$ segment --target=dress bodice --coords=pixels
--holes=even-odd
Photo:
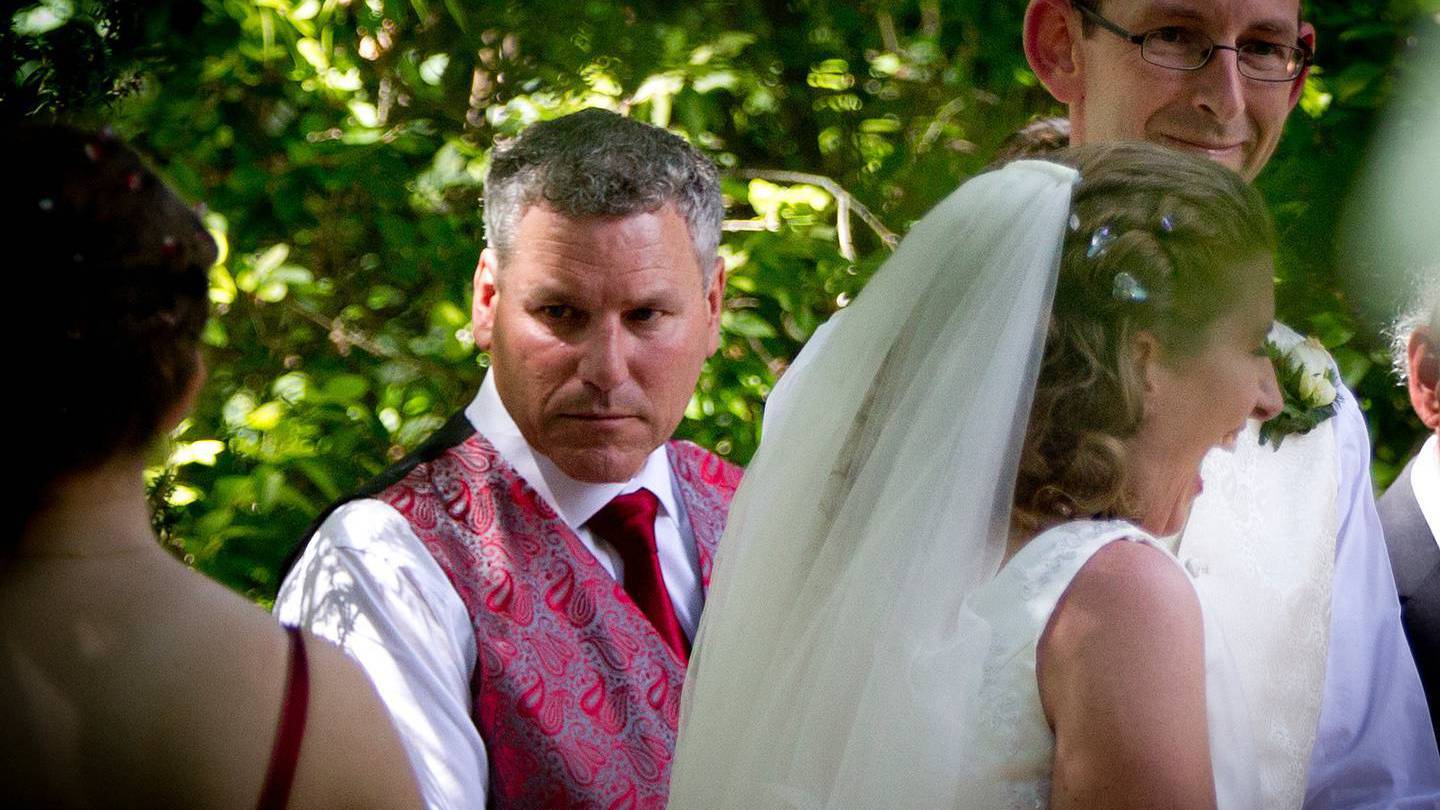
[[[1026,544],[991,581],[971,595],[966,608],[990,630],[981,681],[967,733],[975,735],[966,747],[976,755],[967,765],[965,781],[975,786],[966,805],[977,807],[1038,808],[1048,807],[1055,739],[1042,710],[1036,674],[1036,646],[1058,602],[1077,573],[1099,549],[1114,541],[1143,542],[1176,559],[1164,545],[1134,526],[1124,522],[1077,521],[1049,529]],[[1207,720],[1219,808],[1259,807],[1259,777],[1254,765],[1252,733],[1247,705],[1228,647],[1201,601],[1204,620]]]

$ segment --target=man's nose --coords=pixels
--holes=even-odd
[[[1251,417],[1263,422],[1273,418],[1280,413],[1284,406],[1283,397],[1271,362],[1267,358],[1263,363],[1263,368],[1259,382],[1259,393]]]
[[[1194,79],[1198,86],[1192,101],[1196,107],[1220,121],[1230,121],[1243,112],[1245,104],[1244,93],[1246,79],[1239,71],[1239,53],[1233,49],[1216,46],[1207,64],[1195,72]]]
[[[601,392],[607,392],[617,387],[629,375],[625,349],[626,337],[625,331],[616,319],[602,319],[586,337],[581,356],[578,373],[582,381]]]

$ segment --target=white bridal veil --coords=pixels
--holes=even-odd
[[[1019,454],[1043,345],[1076,172],[1049,162],[1023,161],[970,180],[920,221],[859,297],[806,347],[771,400],[763,442],[732,505],[684,692],[681,732],[672,772],[671,807],[937,807],[963,804],[966,717],[972,717],[989,630],[961,607],[967,595],[994,576],[1002,560]]]

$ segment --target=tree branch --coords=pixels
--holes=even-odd
[[[900,47],[893,17],[887,9],[883,9],[876,13],[877,21],[884,49],[892,53],[899,53]]]
[[[325,330],[328,338],[343,357],[352,348],[358,348],[378,359],[395,361],[406,364],[423,373],[442,376],[454,375],[455,370],[419,357],[387,349],[369,336],[348,326],[338,317],[331,319],[309,310],[287,297],[281,304],[285,310],[314,324]]]
[[[852,238],[850,222],[850,198],[846,196],[837,198],[837,238],[842,256],[848,261],[852,263],[857,259]]]
[[[892,250],[898,245],[899,237],[853,195],[832,179],[822,175],[784,170],[760,169],[749,169],[736,172],[736,176],[747,179],[763,179],[777,182],[810,184],[822,188],[837,200],[837,237],[844,234],[841,244],[842,253],[849,251],[847,258],[853,260],[853,246],[848,244],[850,233],[848,217],[851,211],[865,222],[888,249]]]
[[[921,12],[921,34],[926,37],[936,37],[940,33],[941,25],[941,12],[939,0],[923,0],[920,4]]]

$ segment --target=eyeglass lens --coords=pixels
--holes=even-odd
[[[1198,69],[1207,62],[1216,46],[1208,36],[1188,28],[1168,27],[1148,32],[1142,44],[1142,57],[1153,64],[1178,69]],[[1238,45],[1237,49],[1240,73],[1254,78],[1277,80],[1290,79],[1297,76],[1300,59],[1299,50],[1271,43],[1255,42]]]

